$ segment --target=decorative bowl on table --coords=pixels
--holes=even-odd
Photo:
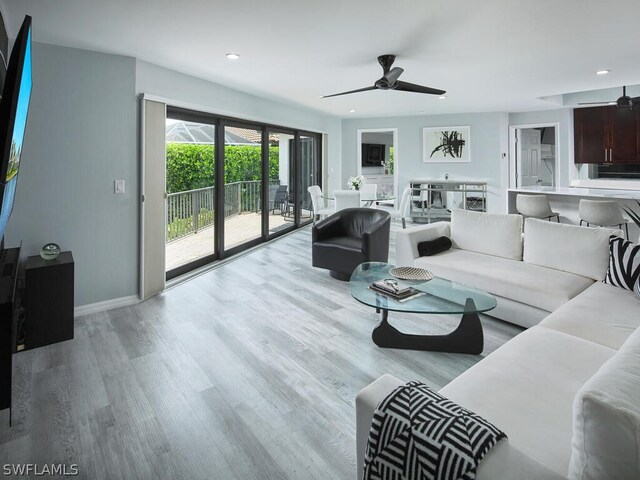
[[[409,266],[401,266],[390,269],[389,273],[394,277],[401,280],[416,281],[421,281],[423,282],[431,280],[434,276],[430,271],[422,268]]]
[[[41,248],[40,253],[41,258],[45,260],[52,260],[58,257],[60,253],[60,246],[55,243],[48,243]]]

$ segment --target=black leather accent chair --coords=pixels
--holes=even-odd
[[[386,211],[369,208],[348,208],[339,211],[314,225],[312,229],[312,266],[328,269],[332,277],[345,281],[349,280],[354,269],[361,263],[372,261],[387,262],[388,258],[391,215]]]

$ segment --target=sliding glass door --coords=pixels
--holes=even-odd
[[[260,239],[262,235],[262,156],[262,132],[259,128],[246,128],[225,123],[224,130],[224,156],[223,160],[224,170],[224,247],[225,251],[232,250],[241,245]]]
[[[169,277],[184,271],[186,266],[202,265],[216,258],[214,214],[215,210],[215,179],[214,174],[216,166],[214,146],[217,128],[213,124],[168,117],[166,121],[166,226],[165,267]]]
[[[321,172],[320,149],[320,135],[316,134],[300,134],[298,145],[300,172],[300,198],[299,203],[300,209],[300,223],[306,223],[312,220],[312,211],[311,197],[308,191],[308,187],[312,185],[321,185],[321,180],[322,176]]]
[[[167,110],[166,137],[166,278],[170,279],[196,268],[232,255],[312,221],[312,209],[308,186],[316,184],[321,186],[321,164],[320,135],[234,119],[168,106]]]
[[[283,232],[291,230],[295,227],[295,207],[294,203],[295,181],[294,171],[295,163],[294,133],[285,133],[269,130],[268,135],[269,145],[267,212],[268,232],[270,236]]]

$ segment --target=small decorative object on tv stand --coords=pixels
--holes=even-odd
[[[40,253],[41,258],[45,260],[52,260],[57,258],[60,253],[60,246],[55,243],[48,243],[41,248]]]

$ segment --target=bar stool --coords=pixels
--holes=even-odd
[[[556,217],[558,223],[560,222],[559,213],[552,211],[546,195],[536,195],[518,194],[516,197],[516,208],[518,212],[525,217],[551,220],[551,218]]]
[[[606,201],[581,199],[579,203],[579,208],[580,226],[584,222],[588,226],[592,225],[590,224],[606,227],[618,226],[621,230],[624,224],[626,236],[628,240],[628,220],[623,217],[620,206],[614,201]]]

